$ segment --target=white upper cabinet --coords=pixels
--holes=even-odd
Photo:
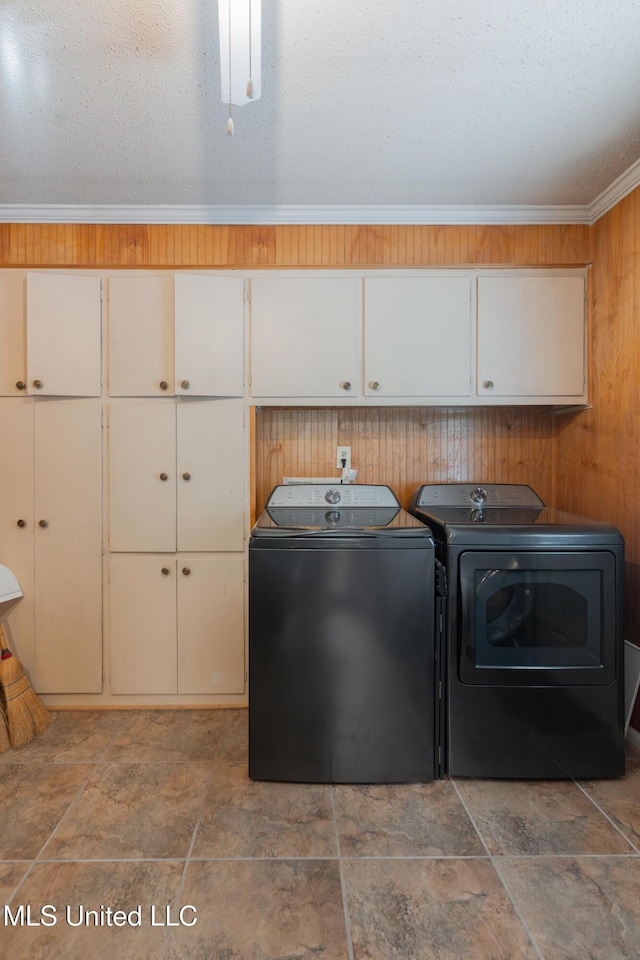
[[[173,276],[160,276],[111,277],[108,282],[109,315],[109,391],[112,396],[165,396],[173,391],[174,375]]]
[[[27,273],[27,362],[26,391],[36,396],[101,396],[101,281],[98,277],[71,275]]]
[[[0,396],[23,396],[26,388],[25,319],[25,276],[16,272],[0,271]]]
[[[258,398],[285,397],[339,399],[344,402],[354,399],[359,387],[358,368],[358,340],[360,328],[360,281],[354,277],[260,277],[252,280],[251,299],[251,313],[252,395]]]
[[[175,276],[175,393],[180,395],[239,397],[244,393],[244,280],[236,278],[181,274]]]
[[[552,276],[492,276],[478,277],[478,310],[477,395],[485,400],[511,397],[543,402],[584,401],[586,397],[585,376],[585,294],[584,277],[564,275]]]
[[[185,275],[112,277],[109,281],[109,391],[112,396],[243,396],[244,330],[243,279],[186,273]]]
[[[420,278],[366,278],[364,284],[364,394],[373,397],[469,397],[471,389],[471,278],[467,276]]]

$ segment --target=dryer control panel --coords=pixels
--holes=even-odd
[[[448,483],[444,484],[429,484],[421,486],[416,506],[421,508],[438,506],[453,507],[467,507],[471,509],[480,509],[492,507],[509,507],[542,508],[545,504],[528,485],[521,484]]]

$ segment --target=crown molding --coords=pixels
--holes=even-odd
[[[274,205],[106,205],[58,204],[0,204],[0,223],[181,224],[255,225],[429,225],[592,224],[640,184],[640,159],[622,174],[593,201],[586,205]]]
[[[0,204],[0,222],[12,223],[172,224],[269,225],[303,224],[404,225],[448,225],[565,224],[590,223],[588,207],[581,205],[498,205],[492,206],[470,205],[350,205],[331,206],[273,205],[132,205]]]
[[[640,184],[640,160],[638,160],[624,172],[587,207],[590,223],[594,223]]]

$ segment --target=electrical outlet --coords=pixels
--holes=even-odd
[[[351,446],[337,446],[336,463],[336,467],[339,469],[350,469],[351,465]]]

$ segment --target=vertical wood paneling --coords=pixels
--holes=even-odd
[[[358,470],[358,482],[389,484],[405,505],[414,488],[425,482],[466,481],[499,482],[528,482],[548,502],[554,502],[554,479],[552,449],[555,426],[554,416],[549,409],[399,408],[374,407],[329,409],[261,408],[256,415],[255,437],[257,486],[256,509],[260,512],[271,489],[286,476],[336,476],[335,450],[338,445],[351,445],[352,463]]]
[[[567,509],[615,523],[621,528],[626,541],[625,602],[625,636],[635,644],[640,642],[640,425],[640,191],[635,189],[592,227],[593,267],[590,279],[591,316],[589,345],[590,395],[592,409],[580,415],[560,419],[557,445],[558,499]],[[636,705],[633,725],[640,730],[640,705]]]
[[[444,225],[285,225],[281,226],[88,224],[0,224],[0,266],[109,267],[179,268],[184,267],[220,268],[285,267],[394,267],[476,265],[581,265],[590,261],[589,227],[585,225],[508,225],[504,226]]]

